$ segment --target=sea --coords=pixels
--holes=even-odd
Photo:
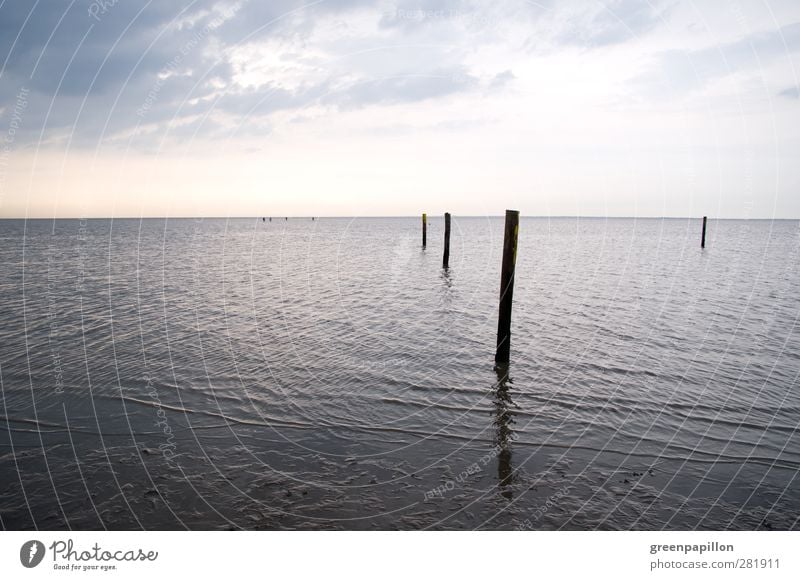
[[[0,220],[0,525],[7,530],[235,530],[783,530],[800,528],[800,221],[709,219],[706,247],[700,248],[701,219],[521,217],[508,369],[494,367],[504,218],[453,216],[449,268],[442,266],[444,219],[429,215],[426,247],[422,246],[420,217],[356,218],[305,217]]]

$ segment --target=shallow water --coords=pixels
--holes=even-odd
[[[503,219],[454,217],[449,272],[441,269],[443,219],[429,218],[428,248],[421,250],[419,218],[171,220],[0,220],[0,378],[0,521],[4,529],[232,529],[787,529],[800,527],[800,435],[800,329],[800,224],[796,221],[710,221],[707,248],[699,249],[700,220],[521,218],[509,381],[501,381],[493,369]]]

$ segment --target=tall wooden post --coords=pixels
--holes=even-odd
[[[512,307],[519,224],[519,211],[513,210],[506,210],[500,292],[496,355],[495,360],[496,364],[503,365],[508,364],[510,359],[510,336]]]
[[[701,248],[705,247],[706,234],[707,222],[707,216],[703,217],[702,227]]]
[[[451,222],[450,217],[450,213],[445,213],[444,249],[443,258],[443,268],[449,268],[450,242],[450,227]]]
[[[427,229],[427,217],[426,213],[422,213],[422,247],[424,248],[426,247]]]

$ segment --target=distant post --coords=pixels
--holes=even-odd
[[[427,227],[427,217],[426,213],[422,213],[422,247],[424,248],[426,247]]]
[[[508,364],[510,359],[510,336],[512,307],[519,224],[519,211],[513,210],[506,210],[500,292],[496,355],[495,362],[500,365]]]
[[[707,216],[703,216],[702,227],[701,248],[705,248],[706,233],[707,223]]]
[[[445,213],[444,247],[443,260],[443,268],[449,268],[450,242],[450,213]]]

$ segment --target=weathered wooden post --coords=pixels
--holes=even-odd
[[[449,267],[450,241],[450,213],[445,213],[444,245],[443,262],[443,268],[448,269]]]
[[[500,292],[496,355],[495,362],[499,365],[505,365],[509,363],[510,357],[510,333],[513,295],[519,224],[519,211],[513,210],[506,210]]]
[[[706,232],[707,222],[707,216],[703,217],[702,227],[701,248],[705,247]]]
[[[426,247],[427,227],[427,217],[426,213],[422,213],[422,247],[424,248]]]

